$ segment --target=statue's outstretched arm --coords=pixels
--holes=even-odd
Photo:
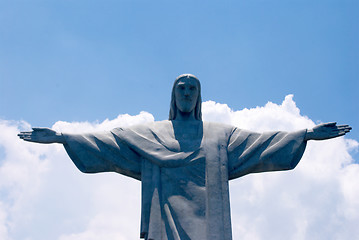
[[[337,137],[342,136],[349,132],[352,128],[348,125],[336,125],[336,122],[332,122],[330,123],[326,123],[315,126],[313,129],[308,129],[306,135],[305,140],[324,140]]]
[[[62,134],[48,128],[33,128],[32,127],[33,131],[27,132],[21,132],[17,135],[23,140],[33,142],[46,144],[55,143],[65,143],[65,140]]]

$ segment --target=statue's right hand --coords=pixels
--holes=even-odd
[[[23,140],[32,142],[49,144],[50,143],[65,143],[64,138],[61,133],[57,133],[57,132],[51,129],[47,128],[33,128],[32,127],[33,131],[27,132],[21,132],[17,135]]]

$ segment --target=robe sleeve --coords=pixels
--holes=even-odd
[[[304,139],[306,134],[306,130],[303,130],[295,132],[269,132],[261,134],[235,128],[229,140],[228,147],[228,163],[229,179],[233,179],[252,173],[272,171],[289,170],[294,169],[300,160],[304,152],[306,146],[306,142]]]
[[[115,172],[140,180],[141,178],[141,157],[135,152],[123,141],[116,134],[111,131],[106,132],[86,134],[63,134],[66,142],[64,146],[68,154],[78,169],[85,173]]]

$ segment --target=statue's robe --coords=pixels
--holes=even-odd
[[[306,130],[291,133],[283,132],[270,132],[261,134],[222,124],[197,121],[190,122],[172,121],[162,121],[144,125],[135,126],[128,128],[117,128],[107,132],[87,134],[64,134],[66,141],[64,145],[67,152],[79,170],[86,173],[115,172],[140,180],[142,184],[141,238],[157,240],[187,239],[206,240],[232,240],[228,181],[252,173],[293,169],[299,161],[305,149],[306,143],[305,139]]]

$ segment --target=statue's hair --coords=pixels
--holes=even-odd
[[[170,107],[169,118],[169,120],[175,120],[176,118],[177,110],[175,92],[175,88],[180,80],[186,78],[190,78],[196,80],[198,92],[198,96],[196,104],[194,111],[195,111],[194,114],[196,120],[202,120],[201,103],[202,105],[201,92],[201,87],[200,82],[197,77],[191,74],[183,74],[179,76],[178,76],[175,81],[173,85],[172,92]]]

